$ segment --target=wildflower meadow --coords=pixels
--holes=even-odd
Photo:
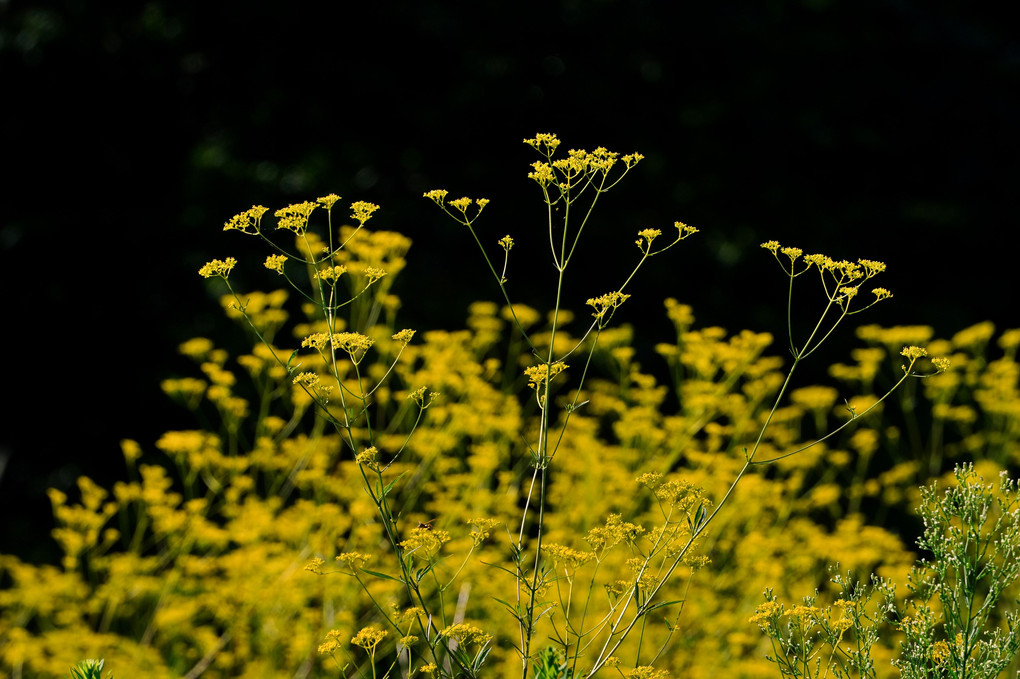
[[[565,286],[614,186],[642,172],[640,153],[564,149],[555,134],[524,139],[536,160],[522,171],[522,200],[534,203],[534,223],[519,227],[549,234],[542,252],[523,252],[513,233],[492,233],[485,221],[499,203],[437,187],[421,196],[421,219],[476,244],[477,258],[439,264],[479,293],[461,327],[420,332],[403,325],[401,310],[417,303],[393,288],[414,248],[381,206],[332,194],[276,209],[256,205],[225,221],[224,230],[265,245],[263,261],[211,260],[199,272],[221,295],[223,313],[237,322],[234,338],[196,337],[179,346],[195,370],[162,383],[166,396],[194,413],[194,429],[168,431],[155,442],[123,441],[124,479],[107,488],[83,476],[74,494],[51,491],[60,564],[33,564],[0,554],[0,672],[10,677],[390,677],[651,678],[770,677],[1017,677],[1020,509],[1015,478],[1020,461],[1020,331],[981,323],[940,339],[927,325],[877,326],[868,311],[895,295],[897,273],[882,262],[880,245],[850,241],[846,253],[820,254],[761,236],[758,278],[780,282],[775,328],[705,328],[682,298],[688,242],[712,227],[681,222],[614,226],[606,255],[628,264],[629,273],[575,300]],[[676,270],[676,290],[656,301],[673,332],[660,338],[617,318],[646,266]],[[817,350],[839,334],[857,345],[833,366],[818,365]],[[541,307],[515,299],[515,282],[526,278],[548,292]],[[262,275],[261,289],[240,289],[232,274],[241,268]],[[637,339],[655,350],[643,357]]]

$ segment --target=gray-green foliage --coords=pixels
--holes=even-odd
[[[912,570],[908,584],[911,594],[897,627],[904,633],[901,656],[893,662],[904,678],[941,677],[964,679],[995,677],[1009,665],[1020,650],[1020,629],[1015,602],[1002,602],[1003,594],[1015,584],[1020,573],[1020,505],[1015,481],[1002,474],[998,486],[983,483],[970,465],[956,469],[957,485],[940,493],[936,483],[922,489],[920,511],[925,527],[917,546],[931,553],[931,557],[918,562]]]
[[[1020,571],[1020,502],[1016,482],[1002,473],[998,484],[985,484],[970,464],[955,468],[956,484],[941,490],[937,482],[921,489],[920,515],[925,525],[917,546],[931,555],[912,566],[907,583],[909,595],[901,602],[892,583],[872,575],[871,585],[855,584],[839,575],[832,579],[842,590],[840,599],[826,607],[817,606],[817,593],[789,610],[768,590],[752,619],[770,639],[774,653],[767,658],[776,663],[782,676],[793,678],[829,676],[875,678],[872,646],[898,631],[901,635],[899,655],[891,662],[904,679],[994,679],[1008,668],[1014,670],[1020,648],[1020,618],[1015,597]],[[868,606],[874,595],[881,600],[876,607]]]

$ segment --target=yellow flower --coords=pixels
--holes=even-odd
[[[678,221],[674,223],[674,227],[678,229],[678,239],[683,239],[691,235],[699,232],[699,229],[693,226]]]
[[[858,260],[858,264],[865,269],[866,276],[869,278],[886,270],[886,263],[871,260],[861,259]]]
[[[234,216],[224,224],[224,230],[237,230],[250,235],[258,234],[260,231],[260,220],[264,213],[268,211],[268,208],[257,205],[244,212]]]
[[[363,274],[368,280],[368,285],[373,284],[388,274],[387,272],[381,269],[369,266],[364,269]]]
[[[322,197],[317,198],[317,202],[325,206],[327,210],[330,210],[337,201],[341,199],[341,197],[332,193]]]
[[[756,607],[754,615],[750,617],[748,621],[758,625],[763,631],[768,632],[771,624],[774,619],[783,614],[783,606],[779,601],[771,600],[763,603]]]
[[[622,160],[623,160],[628,170],[645,158],[643,155],[638,153],[633,153],[622,156]]]
[[[814,606],[802,605],[798,605],[786,614],[803,622],[813,622],[819,619],[821,613],[820,609]]]
[[[288,257],[284,255],[269,255],[264,263],[265,268],[275,271],[282,275],[284,263],[288,260]]]
[[[476,626],[464,623],[449,626],[440,631],[440,636],[455,639],[462,645],[473,643],[481,645],[486,643],[492,639],[492,635],[486,633]]]
[[[668,671],[664,670],[657,670],[652,666],[639,666],[627,672],[625,676],[629,679],[666,679],[669,675]]]
[[[415,401],[422,410],[428,408],[439,394],[438,392],[429,392],[427,396],[426,394],[427,387],[424,386],[408,394],[407,398]]]
[[[336,651],[340,647],[339,640],[341,633],[340,631],[335,629],[328,632],[326,636],[326,641],[318,647],[318,653],[323,654],[330,654]]]
[[[228,257],[223,261],[214,259],[201,267],[198,273],[205,278],[209,278],[215,276],[222,277],[225,281],[228,277],[230,272],[237,263],[236,259],[232,257]]]
[[[372,559],[371,555],[354,552],[346,552],[336,557],[336,560],[342,562],[349,567],[352,571],[360,568],[366,563]]]
[[[876,296],[876,301],[890,298],[893,296],[891,292],[884,288],[880,287],[872,289],[872,293]]]
[[[181,343],[178,347],[178,352],[195,360],[201,360],[215,347],[211,339],[200,337],[196,337]]]
[[[555,176],[551,166],[547,163],[539,161],[532,163],[533,171],[528,174],[528,178],[532,179],[542,185],[547,185],[555,182]]]
[[[599,558],[602,553],[623,541],[632,543],[644,532],[643,528],[632,523],[622,521],[621,514],[611,514],[607,519],[604,526],[591,529],[584,538]]]
[[[448,531],[431,528],[427,526],[422,526],[411,530],[408,538],[400,543],[400,546],[408,552],[413,553],[420,558],[428,559],[435,555],[441,547],[451,539]]]
[[[661,230],[648,228],[638,232],[639,239],[635,242],[640,247],[646,247],[650,246],[655,238],[661,235]]]
[[[388,635],[388,631],[376,629],[375,627],[366,627],[361,630],[351,639],[351,643],[366,650],[371,651]]]
[[[300,385],[313,389],[320,385],[320,378],[317,374],[310,372],[302,372],[293,379],[293,384]]]
[[[631,296],[618,291],[614,291],[600,296],[596,298],[588,299],[586,304],[593,307],[594,311],[593,316],[597,319],[603,319],[607,312],[617,308]]]
[[[907,346],[902,349],[901,355],[909,359],[914,360],[927,356],[927,352],[925,349],[915,346]]]
[[[500,524],[500,520],[485,518],[474,518],[467,522],[474,527],[470,532],[469,537],[471,537],[474,545],[477,546],[479,545],[490,536],[491,529]]]
[[[362,225],[370,219],[373,213],[379,209],[378,205],[369,202],[361,201],[357,201],[351,205],[351,217],[356,220]]]
[[[411,340],[415,334],[415,330],[408,329],[404,329],[391,336],[391,339],[399,343],[403,346],[406,346]]]
[[[554,562],[568,565],[574,568],[576,568],[593,559],[595,555],[591,552],[582,552],[559,544],[551,543],[545,547],[547,554]]]
[[[552,364],[546,364],[530,367],[525,369],[525,373],[529,380],[529,384],[532,388],[537,390],[546,383],[547,379],[552,379],[569,366],[562,362],[557,362]]]
[[[838,397],[838,391],[831,387],[818,385],[799,388],[790,393],[790,397],[792,402],[809,410],[816,410],[823,411],[832,407],[835,403]]]
[[[561,142],[555,134],[545,133],[538,133],[534,138],[528,139],[524,139],[523,143],[527,144],[540,151],[550,155],[554,152]]]
[[[343,274],[347,273],[348,269],[345,265],[340,265],[336,266],[327,266],[315,273],[316,278],[330,284],[335,283]]]
[[[309,202],[297,203],[276,211],[274,214],[278,219],[278,229],[285,229],[293,231],[298,236],[304,235],[307,228],[310,214],[318,207],[317,203]]]
[[[444,204],[446,196],[448,195],[448,191],[440,189],[435,189],[425,193],[423,197],[427,198],[432,200],[441,206]]]
[[[792,247],[785,247],[781,249],[781,252],[789,258],[793,262],[801,256],[803,252],[800,248]]]
[[[378,450],[374,445],[360,452],[356,456],[356,462],[361,465],[363,465],[374,471],[379,471],[378,458]]]

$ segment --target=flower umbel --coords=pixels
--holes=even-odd
[[[276,211],[274,214],[278,219],[278,229],[286,229],[291,231],[300,236],[305,234],[308,224],[309,217],[314,210],[320,205],[317,203],[307,201],[302,203],[294,204]]]
[[[246,211],[234,216],[224,224],[224,230],[237,230],[250,235],[255,235],[260,233],[261,226],[260,224],[261,218],[269,209],[263,206],[257,205]]]
[[[198,273],[205,278],[216,277],[220,277],[226,280],[230,272],[235,266],[237,262],[235,258],[228,257],[224,260],[213,260],[201,267]]]

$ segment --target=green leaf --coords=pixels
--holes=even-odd
[[[416,584],[420,584],[422,580],[428,573],[432,571],[434,565],[430,564],[427,566],[419,570],[415,573],[415,580]]]
[[[653,611],[658,609],[677,604],[682,604],[686,600],[670,600],[672,601],[658,602],[650,606],[646,609],[645,613],[649,613]]]
[[[408,472],[404,471],[389,483],[385,487],[382,491],[380,497],[384,497],[390,492],[393,486]]]
[[[374,571],[364,568],[360,568],[361,571],[367,574],[383,579],[394,581],[402,584],[406,584],[404,580],[399,578],[394,577],[383,573]]]
[[[706,511],[704,505],[700,505],[696,511],[694,519],[694,524],[696,529],[700,529],[702,526],[706,517]]]

